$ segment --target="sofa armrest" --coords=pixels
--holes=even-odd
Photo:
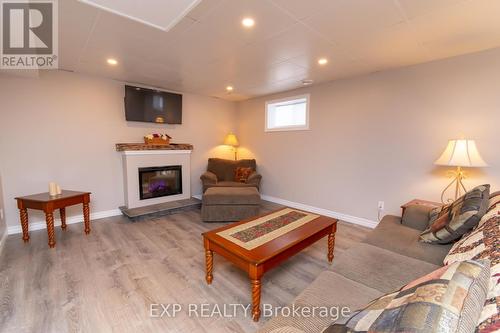
[[[434,207],[423,205],[411,205],[406,208],[403,215],[401,220],[401,224],[417,230],[423,231],[428,228],[429,220],[429,213]]]
[[[216,175],[213,173],[209,171],[205,171],[200,177],[201,181],[202,179],[203,184],[216,184],[218,180]]]
[[[260,184],[262,177],[261,175],[254,171],[254,172],[250,174],[250,175],[246,181],[247,184],[252,184],[257,186],[258,188],[260,185]]]

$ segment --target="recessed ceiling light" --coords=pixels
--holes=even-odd
[[[112,58],[108,58],[107,61],[107,62],[109,65],[113,65],[113,66],[118,64],[118,61],[117,60]]]
[[[227,86],[226,89],[226,91],[231,92],[235,89],[231,86]]]
[[[305,86],[312,85],[314,81],[311,79],[305,79],[300,82]]]
[[[253,27],[255,24],[255,22],[253,18],[247,17],[242,20],[242,25],[247,28]]]
[[[323,65],[324,65],[328,63],[328,60],[325,58],[321,58],[318,60],[318,64]]]

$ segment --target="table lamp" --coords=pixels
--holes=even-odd
[[[231,133],[230,133],[225,137],[224,141],[224,145],[232,146],[234,150],[235,158],[236,161],[237,159],[237,148],[239,145],[238,139],[237,138],[235,134]]]
[[[464,167],[486,167],[487,165],[478,152],[476,144],[474,140],[466,139],[460,139],[456,140],[449,140],[447,147],[442,154],[434,163],[435,165],[444,166],[453,166],[457,169],[451,172],[453,178],[452,182],[447,186],[446,186],[441,195],[441,200],[444,204],[444,196],[446,191],[455,183],[455,200],[460,196],[462,189],[466,193],[466,189],[462,181],[465,177],[465,172],[461,169]]]

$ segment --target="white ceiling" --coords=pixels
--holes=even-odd
[[[73,0],[60,0],[59,5],[60,67],[64,69],[179,91],[214,96],[230,100],[240,100],[301,87],[301,79],[312,79],[317,83],[484,50],[500,46],[500,0],[203,0],[167,32],[143,23]],[[139,1],[143,6],[136,16],[152,21],[154,25],[167,27],[170,13],[162,22],[159,7],[152,6],[148,14],[148,1]],[[252,16],[256,23],[253,29],[244,29],[241,25],[242,17]],[[119,64],[113,67],[106,64],[106,58],[117,58]],[[320,57],[328,57],[329,63],[322,67],[316,63]],[[235,88],[230,95],[224,90],[228,84]],[[158,0],[149,0],[149,3],[159,4]]]
[[[168,0],[168,2],[163,0],[148,0],[146,6],[144,1],[136,0],[127,0],[123,1],[109,0],[78,0],[96,7],[127,18],[132,19],[144,24],[166,31],[170,30],[174,26],[202,0]]]

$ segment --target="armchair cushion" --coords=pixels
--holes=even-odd
[[[240,182],[230,181],[221,181],[216,184],[212,185],[209,185],[209,187],[255,187],[255,185]]]
[[[256,170],[256,163],[255,159],[245,159],[236,161],[217,158],[209,158],[208,162],[207,171],[211,172],[217,176],[218,181],[234,181],[235,171],[237,167],[248,167],[253,169],[251,170]]]
[[[254,171],[254,172],[250,174],[250,175],[246,181],[247,185],[248,184],[256,185],[257,188],[259,188],[262,177],[260,174]]]
[[[254,184],[243,183],[239,182],[231,181],[220,181],[216,183],[204,183],[203,186],[203,193],[205,193],[208,188],[217,187],[253,187],[257,188],[258,191],[260,189]]]
[[[216,184],[218,180],[216,175],[213,173],[209,171],[205,171],[200,177],[200,178],[204,184]]]
[[[203,193],[210,187],[255,187],[259,190],[261,178],[262,178],[256,171],[256,163],[255,159],[229,160],[217,158],[209,158],[208,163],[207,170],[200,178],[203,184]],[[248,177],[242,182],[235,180],[236,172],[237,168],[242,169],[249,169],[250,173]]]
[[[234,170],[235,166],[233,161],[223,159],[215,158],[209,158],[208,162],[207,171],[211,172],[216,175],[219,181],[233,180],[234,174]]]

